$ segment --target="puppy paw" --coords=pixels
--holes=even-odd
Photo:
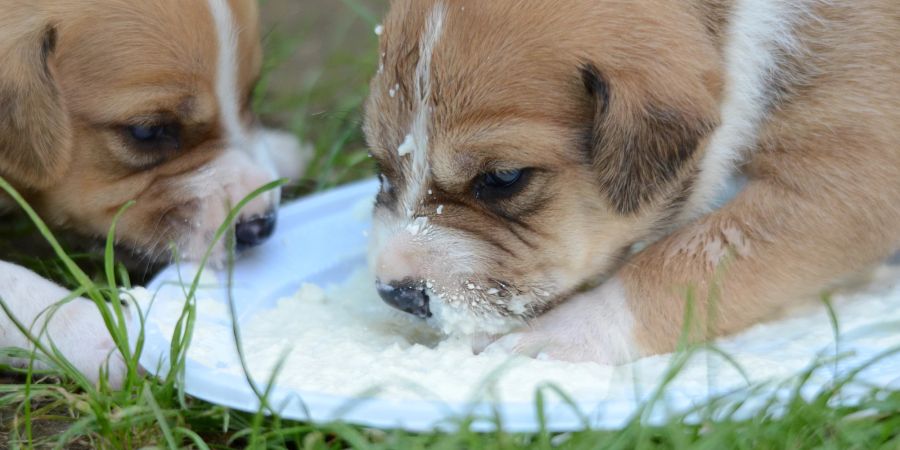
[[[73,366],[93,382],[97,382],[102,368],[108,373],[110,384],[116,388],[122,385],[127,370],[123,357],[117,349],[97,307],[93,302],[80,298],[61,304],[57,303],[69,295],[68,291],[24,268],[0,261],[0,298],[4,299],[17,321],[30,330],[31,335],[38,338],[49,351],[51,342]],[[17,328],[7,315],[0,311],[0,348],[32,349],[33,345]],[[0,361],[21,367],[27,366],[28,361],[18,360]],[[47,368],[39,363],[38,368]]]
[[[528,329],[502,337],[487,348],[488,353],[518,354],[538,359],[574,362],[593,362],[603,364],[621,364],[632,360],[641,355],[633,335],[633,318],[626,301],[621,283],[614,279],[596,290],[576,296],[531,323]]]
[[[490,345],[484,352],[487,354],[515,354],[537,359],[542,360],[554,360],[573,361],[575,355],[570,355],[560,351],[562,347],[559,343],[553,342],[553,337],[551,336],[533,331],[512,333],[502,337]]]
[[[48,331],[49,337],[71,364],[93,383],[98,383],[101,372],[106,372],[108,384],[115,390],[121,387],[127,373],[127,367],[123,357],[112,338],[95,304],[85,299],[76,299],[62,306],[50,320]]]
[[[485,350],[485,354],[499,354],[520,355],[539,360],[552,361],[581,362],[594,362],[604,364],[615,364],[620,362],[609,353],[604,351],[605,345],[598,342],[592,343],[584,341],[582,336],[551,332],[540,329],[531,329],[531,330],[514,333],[504,336],[492,344]]]

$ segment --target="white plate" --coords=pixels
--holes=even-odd
[[[378,182],[366,181],[302,200],[282,208],[277,232],[269,242],[239,259],[234,269],[233,295],[240,323],[245,323],[259,313],[273,307],[279,299],[293,295],[305,281],[323,285],[343,281],[365,264],[366,232],[371,220],[358,206],[377,192]],[[394,401],[376,398],[339,397],[315,392],[301,392],[275,387],[269,400],[284,418],[321,423],[339,420],[360,425],[421,431],[455,428],[461,419],[479,417],[472,427],[477,430],[492,430],[498,417],[506,431],[525,432],[540,430],[540,421],[535,404],[451,404],[423,401]],[[639,396],[619,395],[612,399],[578,403],[578,409],[586,413],[586,418],[554,395],[547,395],[543,420],[550,431],[582,430],[586,426],[606,429],[619,428],[626,424],[651,392]],[[149,292],[157,292],[145,329],[145,348],[141,360],[142,365],[153,373],[167,375],[171,336],[157,325],[153,315],[179,308],[182,289],[178,280],[189,280],[194,268],[185,266],[166,269],[148,286]],[[189,358],[186,364],[184,388],[191,396],[239,410],[254,412],[259,408],[258,400],[243,377],[226,373]],[[675,386],[667,392],[665,408],[657,409],[647,420],[663,423],[670,413],[686,411],[707,401],[708,396],[723,392],[709,392],[699,397],[696,390]],[[866,372],[866,381],[883,387],[897,382],[896,374],[900,368],[900,356],[880,364],[880,370]],[[227,305],[225,288],[203,287],[199,295],[216,303],[220,309]],[[200,313],[196,325],[197,334],[207,327],[223,326],[223,316]],[[811,396],[820,390],[829,378],[824,376],[822,384],[812,383],[804,387],[804,395]],[[881,350],[876,346],[865,348],[858,361]],[[748,414],[764,402],[760,400],[744,405]],[[216,283],[224,279],[224,274],[212,272],[209,277]],[[764,390],[769,395],[777,391],[773,388]]]

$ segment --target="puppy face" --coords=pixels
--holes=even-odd
[[[10,7],[18,28],[2,42],[16,67],[0,75],[0,98],[15,106],[0,119],[0,154],[4,161],[2,174],[18,184],[49,222],[95,236],[104,236],[116,212],[129,200],[137,201],[120,222],[118,242],[153,260],[168,257],[171,243],[176,244],[181,257],[201,257],[229,209],[255,189],[277,178],[249,104],[261,61],[255,0],[209,0],[185,2],[174,0],[92,0],[79,2],[45,2],[39,7],[13,1]],[[279,193],[268,193],[243,210],[240,221],[254,225],[237,243],[252,245],[270,233]],[[14,154],[31,154],[26,162]],[[29,75],[15,78],[13,72]],[[223,256],[220,247],[214,257]]]
[[[715,47],[705,28],[690,12],[645,2],[626,4],[582,0],[531,2],[512,1],[415,1],[394,1],[381,42],[382,61],[366,109],[365,129],[373,156],[381,167],[382,188],[377,200],[371,258],[383,299],[395,307],[427,319],[447,333],[499,334],[546,311],[586,285],[598,283],[621,263],[634,245],[670,228],[689,192],[705,138],[716,124],[720,81]]]

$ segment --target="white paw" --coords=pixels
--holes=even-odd
[[[126,366],[109,333],[96,306],[93,302],[80,298],[75,299],[56,308],[53,306],[69,295],[68,291],[22,267],[0,261],[0,295],[18,321],[29,330],[32,336],[40,336],[41,341],[48,350],[51,341],[73,366],[93,382],[97,382],[101,367],[108,367],[109,381],[113,387],[120,387],[126,374]],[[15,326],[8,316],[0,311],[0,348],[10,347],[30,350],[34,347]],[[21,366],[27,365],[28,361],[14,360],[1,362]]]
[[[107,373],[110,386],[115,389],[121,387],[127,372],[127,368],[123,357],[116,346],[94,302],[79,298],[62,306],[49,323],[48,334],[53,343],[69,361],[69,362],[92,382],[96,384],[102,371]]]
[[[487,348],[488,353],[499,352],[523,355],[544,360],[556,360],[574,362],[594,362],[604,364],[621,364],[632,360],[641,355],[633,335],[633,318],[626,301],[621,283],[614,278],[599,288],[574,297],[531,323],[529,328],[503,337]]]
[[[541,329],[533,328],[532,329],[506,335],[492,344],[484,351],[488,354],[516,354],[540,360],[548,360],[574,362],[594,362],[606,364],[613,364],[617,362],[613,358],[609,358],[605,352],[601,351],[604,346],[600,343],[591,343],[583,341],[583,336],[570,335],[563,333],[556,333]]]

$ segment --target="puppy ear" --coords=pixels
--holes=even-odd
[[[693,160],[701,140],[713,130],[713,120],[687,107],[689,101],[678,107],[667,101],[648,99],[646,95],[614,85],[593,65],[587,64],[581,67],[582,80],[594,105],[594,115],[588,152],[590,160],[597,170],[601,187],[616,210],[622,214],[633,214],[668,191],[673,182],[679,179]]]
[[[24,20],[14,24],[4,20],[1,25],[5,28],[0,32],[0,115],[0,175],[25,189],[39,189],[46,186],[59,177],[68,165],[69,155],[68,148],[71,135],[70,123],[53,77],[50,59],[55,49],[57,33],[54,27],[41,24],[37,27],[34,20]]]

